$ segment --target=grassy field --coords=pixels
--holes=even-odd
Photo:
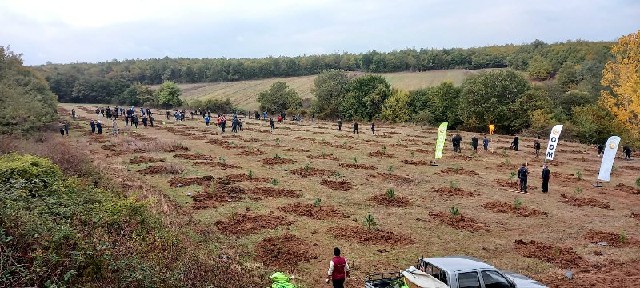
[[[259,92],[266,90],[274,83],[278,81],[284,81],[291,87],[296,90],[303,99],[308,99],[313,98],[311,91],[315,76],[307,76],[287,78],[275,78],[258,80],[231,82],[185,84],[179,85],[183,92],[183,100],[190,101],[197,98],[202,100],[212,98],[223,99],[230,98],[233,103],[245,109],[252,110],[258,109],[259,105],[255,100]],[[405,72],[381,74],[390,82],[393,87],[405,90],[413,90],[437,85],[446,81],[452,82],[457,85],[461,84],[466,77],[472,74],[478,73],[484,70],[440,70],[438,71],[414,72]]]
[[[501,135],[492,135],[491,152],[472,153],[469,143],[472,133],[460,132],[464,138],[463,153],[452,153],[449,142],[438,166],[429,166],[437,133],[434,128],[411,126],[379,126],[374,136],[364,124],[359,135],[351,134],[349,122],[340,133],[333,123],[284,123],[271,132],[266,122],[244,119],[244,132],[223,134],[214,126],[207,127],[198,119],[177,123],[158,115],[158,127],[132,129],[121,124],[121,136],[92,136],[86,133],[92,105],[65,105],[65,109],[75,108],[81,118],[72,134],[71,145],[90,151],[97,163],[109,159],[110,167],[137,178],[147,189],[161,191],[172,204],[209,227],[211,235],[224,235],[223,240],[243,248],[246,261],[258,269],[291,273],[302,287],[327,287],[323,282],[333,247],[339,246],[354,268],[348,287],[362,287],[367,273],[399,270],[415,264],[418,257],[465,255],[476,257],[503,269],[519,272],[539,280],[552,287],[633,287],[640,275],[640,191],[636,186],[640,162],[617,159],[611,182],[600,188],[593,188],[600,162],[593,147],[576,143],[561,142],[551,168],[550,192],[544,195],[540,190],[541,159],[533,156],[533,139],[521,138],[521,151],[507,150],[512,138]],[[524,161],[530,165],[529,194],[516,193],[513,173]],[[378,225],[370,230],[364,226],[366,216],[370,214]],[[575,273],[574,280],[564,280],[563,272],[570,269]]]

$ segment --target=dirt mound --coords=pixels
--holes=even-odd
[[[130,164],[137,164],[150,163],[165,162],[165,159],[163,158],[158,158],[147,156],[141,155],[131,158],[129,161]]]
[[[329,188],[333,190],[344,191],[348,191],[352,189],[353,185],[349,182],[345,180],[336,181],[327,179],[323,179],[320,184]]]
[[[322,143],[324,145],[335,148],[341,149],[350,150],[354,149],[354,147],[350,145],[344,144],[338,144]]]
[[[622,183],[618,183],[615,187],[615,191],[616,190],[631,194],[640,194],[640,189],[638,189],[628,185]]]
[[[173,155],[174,158],[177,158],[189,160],[195,160],[210,161],[214,161],[215,159],[214,157],[210,155],[200,154],[190,154],[182,153],[178,153]]]
[[[433,153],[433,151],[424,149],[420,149],[420,148],[418,149],[412,150],[418,153],[428,154]],[[410,140],[409,142],[411,142]]]
[[[250,176],[247,174],[230,174],[225,176],[225,179],[230,182],[259,182],[268,183],[272,180],[270,178],[260,177]]]
[[[498,213],[508,213],[523,217],[527,217],[547,215],[547,213],[533,208],[523,206],[517,207],[513,204],[505,202],[496,201],[492,201],[483,204],[482,207],[493,212]]]
[[[285,189],[281,188],[265,187],[255,187],[248,190],[248,193],[259,197],[272,198],[300,198],[302,195],[299,190]]]
[[[615,247],[621,247],[638,246],[640,243],[639,241],[633,238],[628,237],[623,233],[618,233],[608,232],[602,231],[590,230],[585,234],[585,239],[594,244],[601,242],[605,242],[609,245]]]
[[[281,165],[292,164],[296,162],[294,160],[280,157],[276,157],[272,158],[265,158],[260,161],[265,165],[269,165],[271,166],[274,165]]]
[[[430,212],[428,215],[439,221],[456,229],[469,231],[470,232],[487,231],[488,229],[485,224],[483,224],[470,217],[462,215],[455,215],[455,216],[450,213],[440,212]],[[419,220],[426,221],[421,219],[416,219]]]
[[[447,198],[452,197],[473,197],[477,196],[477,193],[471,192],[458,187],[453,188],[449,187],[439,187],[441,188],[434,189],[433,192],[437,193],[442,196]]]
[[[172,145],[168,145],[162,148],[162,151],[165,152],[169,153],[178,152],[188,152],[190,149],[187,147],[180,144],[174,144]]]
[[[472,170],[467,170],[461,167],[459,168],[450,167],[442,170],[437,174],[444,175],[460,175],[473,176],[477,176],[479,175],[476,171]]]
[[[308,149],[298,148],[291,147],[286,149],[283,151],[294,152],[310,152],[312,151]]]
[[[402,159],[402,163],[409,165],[420,166],[424,166],[429,164],[429,162],[424,160],[420,160],[416,161],[407,159],[403,160]]]
[[[570,247],[563,247],[546,244],[532,240],[528,242],[521,240],[515,240],[514,244],[515,248],[514,249],[520,254],[525,257],[538,259],[555,265],[560,268],[566,269],[582,267],[588,264],[587,261],[580,256]]]
[[[394,158],[394,155],[390,153],[385,152],[387,151],[383,151],[377,150],[379,151],[370,152],[367,154],[371,157],[386,158]]]
[[[630,217],[635,219],[640,220],[640,213],[631,212],[631,213]]]
[[[261,230],[270,229],[274,229],[280,226],[289,226],[295,222],[291,221],[286,218],[286,217],[268,214],[264,215],[245,213],[242,214],[234,214],[228,219],[224,221],[217,221],[214,223],[217,229],[221,231],[223,234],[230,235],[241,236],[258,233]]]
[[[166,174],[180,174],[183,170],[183,169],[177,166],[173,165],[157,165],[153,166],[149,166],[146,168],[136,171],[144,175]]]
[[[495,182],[496,183],[501,187],[510,189],[515,190],[519,190],[519,184],[518,182],[514,180],[510,180],[496,179]],[[537,187],[531,185],[527,185],[527,191],[537,190]]]
[[[192,197],[193,201],[194,201],[193,206],[194,209],[205,209],[215,207],[219,204],[222,204],[228,202],[236,202],[241,201],[244,197],[245,192],[243,188],[237,186],[229,185],[215,184],[212,189],[208,186],[204,187],[203,191],[197,194]]]
[[[540,281],[546,284],[550,287],[559,287],[601,288],[620,287],[636,287],[640,276],[640,261],[636,260],[630,262],[610,261],[606,263],[597,263],[583,269],[574,270],[573,279],[567,279],[563,273],[558,273],[544,277]]]
[[[294,270],[301,262],[308,262],[319,257],[311,251],[314,245],[308,243],[296,235],[287,233],[280,236],[269,237],[265,238],[257,244],[255,249],[256,259],[264,264],[265,266],[288,270]]]
[[[410,202],[408,198],[401,196],[394,196],[390,198],[385,194],[380,194],[376,195],[373,195],[375,196],[369,198],[369,200],[374,202],[379,205],[390,207],[406,207],[410,205]]]
[[[450,157],[453,159],[466,161],[470,161],[474,159],[472,156],[466,155],[459,153],[455,153]]]
[[[628,166],[622,166],[619,168],[632,171],[640,171],[640,166],[630,166],[626,165]]]
[[[600,208],[605,209],[610,209],[610,204],[606,202],[601,201],[597,199],[588,197],[582,198],[572,196],[562,193],[561,196],[563,198],[562,202],[563,202],[570,205],[580,207],[584,206],[588,206]]]
[[[324,205],[316,206],[312,204],[308,203],[294,203],[279,208],[280,211],[290,214],[307,217],[318,220],[323,220],[349,217],[350,216],[342,212],[336,208],[332,206]]]
[[[241,141],[249,143],[259,143],[263,142],[263,141],[257,138],[245,138],[241,139]]]
[[[235,155],[248,156],[257,156],[264,155],[265,153],[265,152],[259,149],[255,148],[256,149],[245,149]]]
[[[562,173],[555,173],[551,176],[559,180],[561,180],[560,183],[577,183],[585,179],[580,179],[575,175],[568,174]]]
[[[234,169],[242,169],[243,167],[236,165],[215,161],[198,161],[193,163],[194,166],[207,166],[220,168],[221,170]]]
[[[303,168],[298,168],[290,171],[290,173],[306,178],[311,176],[315,176],[326,177],[333,175],[336,171],[326,169],[322,169],[311,167],[301,167]]]
[[[307,155],[306,157],[310,159],[321,159],[337,161],[339,160],[338,158],[333,155],[335,154],[329,153],[331,154],[322,153],[324,154],[314,155]]]
[[[194,185],[198,185],[202,186],[210,184],[214,179],[214,177],[209,175],[208,176],[196,177],[177,177],[171,178],[168,182],[170,186],[174,188],[179,187],[184,187]]]
[[[357,169],[364,170],[376,170],[377,168],[375,166],[371,165],[364,164],[348,163],[339,163],[339,166],[345,168]]]
[[[412,179],[408,177],[390,173],[383,173],[379,172],[375,174],[369,174],[368,177],[373,178],[381,178],[387,181],[390,181],[400,185],[405,184],[410,184],[414,181]]]
[[[208,139],[207,136],[201,135],[197,135],[189,137],[190,140],[206,140]]]
[[[338,239],[342,239],[354,241],[365,244],[374,245],[380,245],[403,246],[409,245],[416,242],[408,235],[400,235],[389,231],[377,229],[369,229],[359,226],[337,226],[335,227],[329,228],[328,232]]]
[[[103,144],[102,146],[101,144],[101,149],[112,152],[114,152],[110,155],[115,156],[119,156],[125,154],[124,152],[119,149],[118,148],[116,144]]]

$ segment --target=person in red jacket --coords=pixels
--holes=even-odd
[[[328,272],[327,284],[330,280],[332,283],[334,288],[344,288],[344,283],[346,278],[349,277],[349,267],[347,261],[346,263],[346,258],[340,256],[341,251],[338,247],[334,247],[334,257],[330,262],[330,266]]]

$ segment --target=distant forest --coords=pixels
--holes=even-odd
[[[279,57],[230,59],[224,58],[199,59],[195,58],[166,58],[158,59],[113,61],[94,63],[50,64],[33,67],[42,73],[60,102],[93,103],[117,103],[120,95],[134,84],[153,85],[169,81],[180,83],[219,82],[250,80],[268,78],[313,75],[329,70],[359,71],[369,73],[385,73],[390,72],[459,69],[509,68],[528,72],[532,80],[542,81],[554,77],[566,63],[576,70],[576,80],[591,82],[584,85],[588,92],[599,93],[601,73],[605,63],[611,59],[610,50],[614,43],[602,42],[571,41],[550,44],[537,40],[528,44],[480,47],[464,49],[460,48],[444,49],[407,49],[388,52],[371,51],[359,54],[350,53],[314,55],[291,57]]]

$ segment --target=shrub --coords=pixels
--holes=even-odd
[[[314,207],[319,207],[321,203],[321,199],[319,198],[315,198],[313,204]]]
[[[458,207],[454,206],[453,206],[449,208],[449,211],[452,217],[455,217],[461,215],[461,214]]]
[[[392,188],[388,188],[385,193],[386,197],[390,199],[393,199],[395,196],[395,190]]]
[[[377,223],[375,220],[374,216],[373,216],[370,214],[368,214],[364,219],[364,225],[368,230],[375,229],[378,224]]]

